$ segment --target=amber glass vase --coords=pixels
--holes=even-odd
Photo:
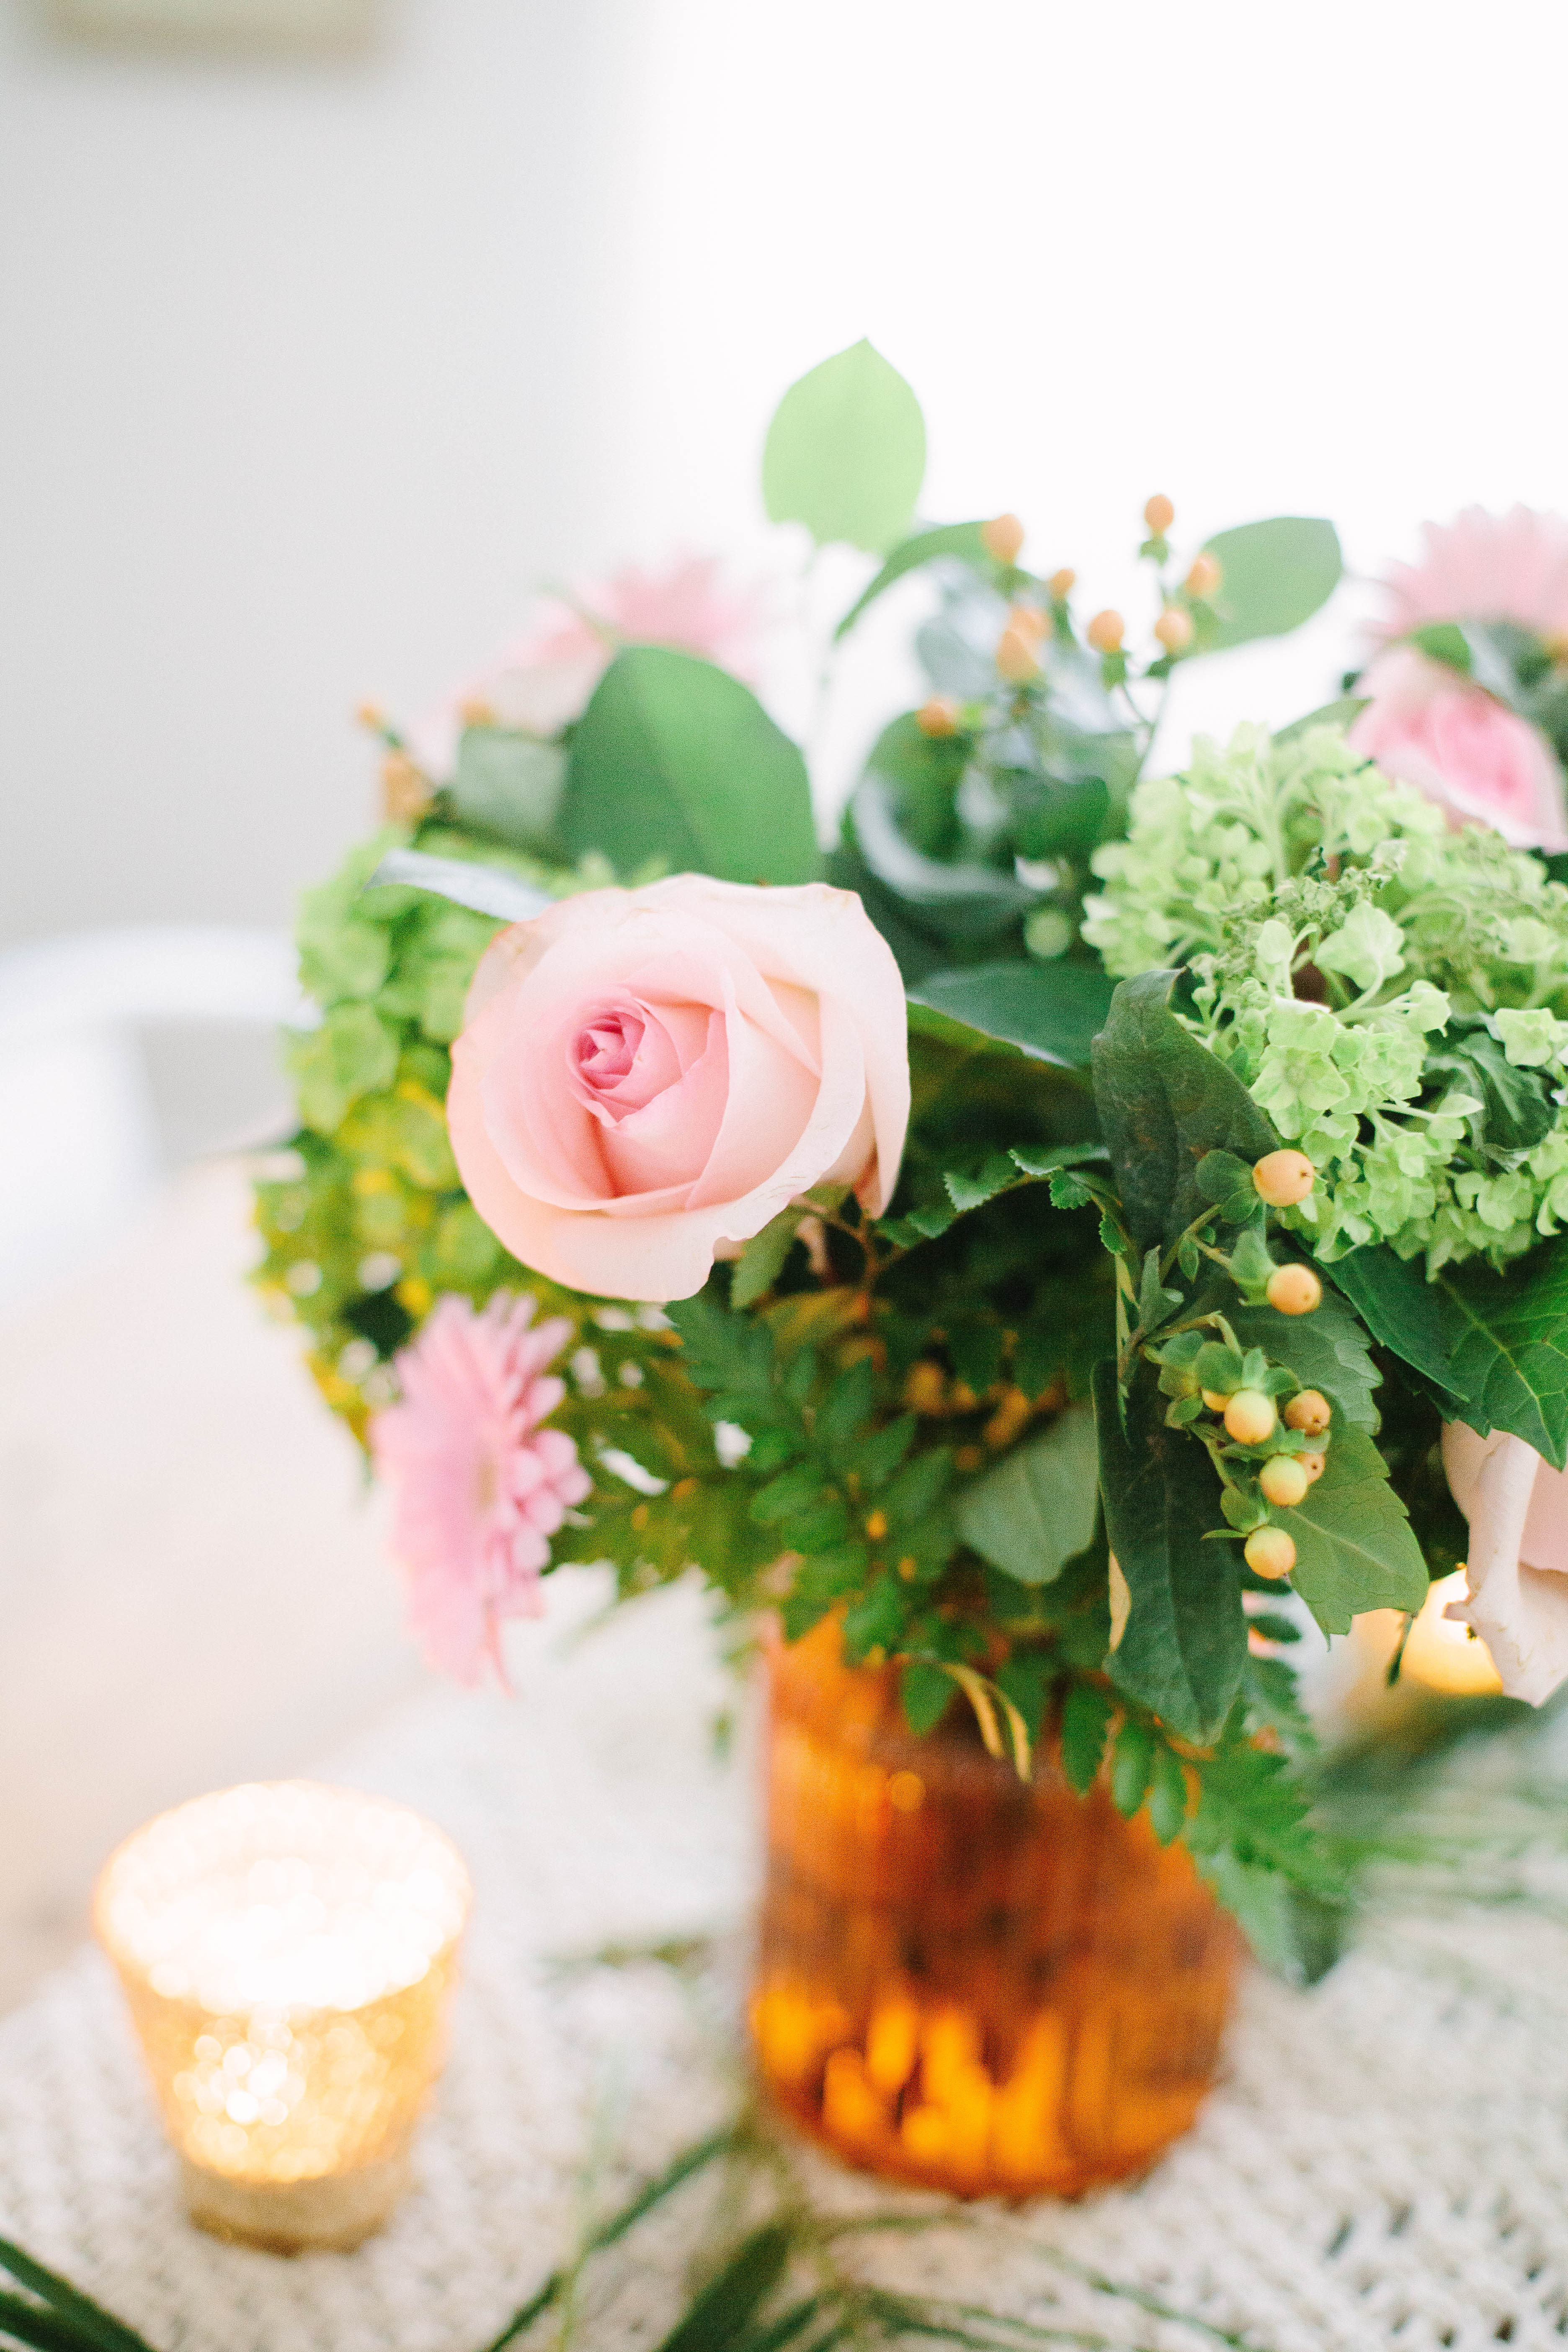
[[[772,1647],[768,1769],[768,1864],[751,2019],[761,2073],[782,2106],[855,2166],[968,2195],[1073,2194],[1143,2169],[1191,2124],[1213,2080],[1239,1956],[1239,1937],[1178,1844],[1162,1850],[1143,1816],[1125,1822],[1100,1784],[1080,1800],[1046,1753],[1028,1785],[984,1749],[967,1704],[955,1704],[934,1734],[916,1738],[904,1725],[894,1669],[847,1669],[831,1620],[795,1645]]]

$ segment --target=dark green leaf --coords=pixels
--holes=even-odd
[[[824,1493],[826,1481],[818,1465],[807,1461],[783,1472],[759,1489],[751,1500],[751,1517],[760,1524],[774,1524],[786,1518]]]
[[[1093,1415],[1088,1406],[1074,1406],[1060,1413],[1047,1428],[1021,1444],[959,1493],[954,1516],[963,1540],[1019,1582],[1037,1586],[1053,1581],[1066,1562],[1092,1540],[1097,1506],[1097,1455]]]
[[[1426,1282],[1419,1265],[1399,1258],[1388,1246],[1362,1247],[1322,1266],[1321,1270],[1355,1307],[1374,1339],[1452,1396],[1462,1399],[1465,1393],[1454,1360],[1468,1334],[1468,1323],[1445,1287]]]
[[[933,1510],[946,1490],[952,1475],[952,1455],[950,1448],[940,1446],[919,1453],[898,1472],[880,1496],[881,1506],[895,1533],[918,1525]]]
[[[924,1662],[916,1662],[904,1665],[900,1678],[900,1696],[905,1716],[911,1731],[917,1736],[923,1736],[936,1727],[954,1694],[956,1685],[942,1667]]]
[[[900,793],[883,774],[872,770],[858,783],[850,804],[847,829],[872,877],[921,923],[955,944],[985,940],[1012,927],[1037,903],[1038,894],[1005,872],[971,858],[946,860],[929,856],[910,839],[900,820]]]
[[[876,1494],[898,1470],[918,1431],[920,1422],[915,1414],[908,1413],[875,1431],[859,1444],[846,1467],[855,1471],[867,1493]]]
[[[1440,1290],[1460,1321],[1463,1334],[1453,1354],[1450,1380],[1466,1395],[1461,1417],[1483,1433],[1495,1427],[1522,1438],[1558,1470],[1568,1463],[1568,1248],[1561,1237],[1531,1253],[1524,1262],[1502,1276],[1477,1265],[1442,1271],[1433,1287]]]
[[[818,1436],[829,1448],[847,1445],[864,1427],[875,1408],[876,1371],[870,1358],[862,1358],[837,1377],[819,1412],[816,1424]]]
[[[1481,1109],[1466,1119],[1471,1143],[1489,1162],[1510,1168],[1551,1130],[1557,1114],[1550,1080],[1543,1069],[1510,1065],[1502,1045],[1488,1032],[1480,1016],[1455,1016],[1425,1063],[1424,1076],[1429,1080],[1451,1078],[1462,1093],[1480,1099]]]
[[[1107,1735],[1116,1709],[1110,1696],[1096,1685],[1075,1681],[1069,1689],[1063,1708],[1060,1738],[1063,1769],[1071,1786],[1080,1796],[1086,1794],[1100,1769]]]
[[[925,432],[920,404],[909,384],[868,341],[863,340],[815,367],[787,390],[769,425],[763,462],[763,503],[772,522],[803,521],[819,545],[840,541],[878,554],[891,547],[908,529],[925,468]]]
[[[637,646],[622,651],[607,669],[574,734],[558,826],[567,853],[574,860],[597,851],[626,874],[654,861],[742,883],[799,884],[814,878],[819,865],[807,775],[799,750],[777,727],[747,688],[716,667],[672,648]]]
[[[7,2240],[0,2239],[0,2267],[32,2294],[44,2299],[52,2315],[67,2331],[60,2340],[93,2352],[148,2352],[143,2337],[65,2279]],[[9,2319],[0,2318],[0,2330],[10,2324]]]
[[[1163,1719],[1178,1737],[1205,1744],[1218,1735],[1240,1685],[1247,1655],[1246,1625],[1240,1603],[1238,1548],[1226,1541],[1205,1540],[1209,1531],[1222,1527],[1219,1482],[1200,1443],[1166,1426],[1152,1381],[1137,1380],[1127,1400],[1127,1431],[1121,1427],[1114,1363],[1096,1368],[1094,1389],[1101,1493],[1110,1546],[1128,1583],[1131,1605],[1121,1643],[1106,1663],[1113,1680]]]
[[[864,1592],[851,1601],[843,1620],[844,1654],[850,1665],[860,1664],[872,1649],[895,1647],[904,1628],[908,1607],[905,1589],[897,1578],[885,1574],[877,1577]]]
[[[987,1035],[1015,1045],[1037,1059],[1070,1067],[1087,1066],[1091,1042],[1104,1024],[1111,1004],[1115,985],[1098,966],[1062,961],[1044,963],[1013,959],[932,974],[910,990],[910,999]]]
[[[1111,1757],[1111,1793],[1117,1810],[1129,1819],[1138,1811],[1149,1789],[1154,1765],[1155,1745],[1153,1735],[1145,1723],[1131,1717],[1124,1721],[1116,1738]]]
[[[770,2222],[752,2232],[698,2296],[680,2323],[663,2340],[658,2352],[731,2352],[735,2337],[783,2275],[791,2252],[789,2231],[783,2223]]]
[[[1373,1393],[1381,1377],[1368,1349],[1365,1328],[1346,1303],[1326,1288],[1319,1308],[1308,1315],[1289,1318],[1269,1306],[1236,1305],[1227,1317],[1243,1347],[1261,1349],[1272,1363],[1288,1365],[1304,1388],[1316,1388],[1336,1403],[1349,1420],[1368,1432],[1375,1432],[1379,1419]]]
[[[1343,568],[1340,546],[1333,526],[1324,520],[1280,517],[1231,529],[1207,541],[1204,551],[1218,561],[1223,575],[1210,611],[1197,610],[1194,651],[1211,652],[1292,631],[1320,608],[1337,586]]]
[[[1168,1004],[1177,974],[1154,970],[1121,982],[1115,991],[1106,1025],[1092,1047],[1095,1096],[1130,1227],[1141,1251],[1156,1243],[1173,1244],[1205,1206],[1197,1178],[1197,1166],[1209,1153],[1225,1150],[1249,1165],[1279,1146],[1273,1129],[1237,1077],[1176,1020]]]
[[[842,640],[871,604],[909,572],[938,558],[956,558],[978,566],[990,563],[981,535],[982,522],[973,521],[936,527],[915,534],[892,549],[885,563],[834,630],[835,641]]]
[[[1151,1824],[1160,1844],[1169,1845],[1182,1830],[1187,1807],[1188,1790],[1185,1769],[1180,1758],[1163,1740],[1156,1745],[1153,1755],[1149,1811]]]
[[[1326,1633],[1346,1633],[1355,1614],[1373,1609],[1418,1610],[1427,1595],[1427,1571],[1403,1504],[1388,1482],[1386,1466],[1371,1438],[1362,1429],[1349,1426],[1334,1430],[1323,1473],[1298,1506],[1277,1515],[1298,1546],[1291,1582]]]

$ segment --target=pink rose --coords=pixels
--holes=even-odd
[[[855,895],[819,885],[761,888],[684,874],[643,888],[585,893],[500,935],[479,964],[455,1051],[447,1108],[453,1150],[474,1207],[520,1261],[558,1282],[592,1294],[662,1301],[695,1294],[725,1245],[743,1243],[810,1187],[830,1181],[853,1185],[868,1214],[881,1213],[895,1184],[910,1107],[904,993],[893,956]]]
[[[1531,724],[1410,646],[1394,646],[1378,655],[1363,675],[1359,690],[1372,698],[1352,730],[1352,743],[1388,774],[1414,784],[1447,810],[1454,823],[1480,822],[1492,825],[1512,845],[1554,850],[1568,848],[1562,771],[1545,739]]]
[[[1450,1490],[1469,1523],[1467,1601],[1448,1605],[1446,1616],[1471,1626],[1489,1648],[1507,1695],[1540,1706],[1568,1679],[1568,1475],[1552,1469],[1524,1440],[1497,1430],[1483,1437],[1460,1422],[1444,1425],[1441,1452]]]

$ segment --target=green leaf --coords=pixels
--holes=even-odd
[[[1139,1811],[1148,1791],[1154,1766],[1155,1744],[1153,1735],[1145,1723],[1131,1717],[1124,1721],[1116,1738],[1111,1759],[1111,1791],[1114,1803],[1124,1817],[1131,1818]]]
[[[869,1358],[862,1358],[837,1377],[817,1415],[817,1433],[822,1442],[831,1449],[847,1445],[864,1427],[870,1417],[875,1404],[876,1377],[874,1365]]]
[[[1342,559],[1337,534],[1329,520],[1282,516],[1236,528],[1209,539],[1203,551],[1219,562],[1223,576],[1210,612],[1199,607],[1194,615],[1196,625],[1194,651],[1207,653],[1287,633],[1302,624],[1326,602],[1342,577]]]
[[[1106,1662],[1111,1679],[1161,1717],[1177,1736],[1205,1745],[1217,1736],[1239,1688],[1247,1654],[1245,1620],[1240,1603],[1239,1551],[1231,1542],[1204,1539],[1222,1525],[1219,1482],[1199,1441],[1166,1427],[1152,1381],[1138,1379],[1127,1399],[1127,1431],[1121,1426],[1115,1364],[1098,1365],[1093,1381],[1100,1486],[1109,1543],[1130,1589],[1131,1610],[1121,1643]]]
[[[1062,1766],[1070,1785],[1081,1796],[1087,1793],[1100,1769],[1108,1730],[1116,1711],[1113,1701],[1097,1685],[1075,1681],[1069,1689],[1063,1708],[1060,1735]]]
[[[1480,1016],[1453,1016],[1424,1066],[1425,1077],[1451,1076],[1464,1094],[1479,1098],[1482,1108],[1466,1120],[1472,1144],[1490,1162],[1510,1168],[1551,1130],[1557,1114],[1548,1076],[1541,1068],[1510,1065],[1502,1045],[1488,1032]]]
[[[461,824],[495,836],[524,851],[549,851],[565,780],[567,761],[563,748],[512,730],[492,726],[470,726],[464,729],[459,741],[455,776],[447,793],[452,814]]]
[[[960,1493],[953,1512],[962,1539],[1022,1584],[1040,1585],[1053,1581],[1068,1560],[1087,1547],[1094,1533],[1097,1501],[1097,1454],[1093,1414],[1086,1405],[1066,1409],[1041,1433],[1016,1446]]]
[[[1369,707],[1369,698],[1347,694],[1314,709],[1276,731],[1273,739],[1276,745],[1299,740],[1304,734],[1321,726],[1332,726],[1348,731],[1363,710]]]
[[[59,2332],[55,2337],[41,2334],[22,2339],[42,2345],[58,2343],[89,2352],[149,2352],[144,2338],[65,2279],[6,2240],[0,2238],[0,2268],[47,2305],[49,2319]],[[0,2332],[18,2332],[10,2313],[30,2310],[21,2298],[5,2297],[0,2315]]]
[[[1410,633],[1409,641],[1434,660],[1467,677],[1472,674],[1471,650],[1464,629],[1455,622],[1439,622],[1417,628]]]
[[[1168,1846],[1182,1830],[1185,1816],[1188,1798],[1186,1773],[1181,1759],[1163,1740],[1154,1747],[1149,1809],[1151,1824],[1160,1844]]]
[[[933,1511],[946,1491],[952,1475],[952,1454],[950,1447],[937,1446],[918,1454],[899,1471],[884,1490],[879,1500],[892,1530],[901,1532],[919,1525]]]
[[[1443,1270],[1436,1282],[1464,1327],[1453,1360],[1452,1380],[1461,1385],[1467,1400],[1461,1417],[1483,1433],[1493,1427],[1525,1439],[1557,1470],[1568,1465],[1568,1245],[1560,1238],[1531,1253],[1523,1264],[1502,1276],[1479,1265]]]
[[[845,1658],[852,1665],[860,1664],[872,1649],[895,1647],[904,1628],[909,1608],[904,1586],[892,1575],[883,1574],[877,1577],[864,1592],[851,1601],[842,1622]]]
[[[1068,1067],[1084,1067],[1089,1064],[1091,1041],[1104,1025],[1113,1000],[1115,985],[1098,965],[1058,961],[1045,963],[1011,960],[933,973],[909,990],[911,1000],[986,1035],[1016,1046],[1034,1058]]]
[[[1376,1432],[1379,1418],[1373,1394],[1380,1380],[1361,1320],[1343,1300],[1326,1289],[1319,1307],[1308,1316],[1287,1317],[1269,1306],[1233,1306],[1227,1318],[1243,1347],[1261,1349],[1272,1363],[1288,1366],[1304,1388],[1316,1388],[1338,1405],[1348,1420],[1368,1432]]]
[[[1374,1339],[1457,1400],[1466,1395],[1455,1367],[1455,1358],[1468,1336],[1468,1322],[1445,1287],[1426,1281],[1419,1266],[1396,1256],[1385,1244],[1358,1248],[1320,1269],[1357,1309]]]
[[[803,1212],[792,1205],[783,1211],[747,1242],[734,1268],[731,1292],[731,1307],[737,1310],[749,1307],[772,1289],[783,1269],[796,1235]]]
[[[307,1126],[326,1136],[336,1132],[352,1106],[366,1094],[383,1091],[392,1084],[396,1073],[399,1052],[398,1032],[368,1003],[345,1003],[333,1007],[316,1030],[292,1034],[286,1046],[286,1058],[296,1083],[300,1116]]]
[[[784,2273],[791,2252],[790,2231],[782,2222],[769,2222],[750,2234],[721,2271],[697,2296],[683,2319],[663,2340],[658,2352],[731,2352],[736,2337]]]
[[[935,1728],[953,1696],[956,1685],[942,1667],[924,1662],[913,1662],[901,1668],[900,1695],[905,1717],[912,1733],[921,1738]]]
[[[779,1474],[757,1490],[751,1501],[750,1515],[758,1524],[770,1525],[784,1521],[816,1500],[826,1491],[826,1483],[819,1465],[808,1460]]]
[[[1141,1251],[1156,1243],[1173,1244],[1205,1206],[1196,1172],[1200,1160],[1218,1150],[1251,1164],[1279,1146],[1273,1128],[1233,1072],[1184,1027],[1168,1007],[1177,973],[1153,970],[1120,983],[1092,1054],[1095,1097],[1130,1228]]]
[[[1296,1540],[1297,1559],[1291,1582],[1326,1634],[1347,1633],[1354,1615],[1372,1609],[1419,1610],[1426,1597],[1429,1578],[1404,1505],[1388,1483],[1387,1468],[1373,1440],[1361,1429],[1349,1426],[1334,1430],[1322,1475],[1296,1507],[1278,1513],[1279,1521]]]
[[[743,883],[797,884],[813,879],[820,866],[804,758],[744,685],[712,665],[669,647],[635,646],[623,650],[607,669],[574,731],[558,824],[566,855],[574,860],[599,852],[622,874],[654,863]]]
[[[763,496],[770,521],[803,521],[819,545],[841,541],[877,554],[891,547],[908,530],[925,470],[925,428],[919,403],[908,383],[868,341],[863,340],[815,367],[787,390],[769,425],[763,460]]]
[[[991,562],[981,536],[983,526],[979,520],[936,527],[920,532],[894,546],[882,567],[837,625],[834,634],[836,643],[843,639],[872,603],[907,574],[937,558],[958,558],[980,567]]]

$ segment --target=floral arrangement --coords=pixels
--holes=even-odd
[[[1074,607],[1072,571],[1029,569],[1017,520],[917,524],[925,435],[913,393],[865,343],[793,386],[769,429],[763,488],[773,521],[878,560],[822,655],[843,659],[868,608],[915,573],[928,589],[915,643],[930,690],[874,743],[832,849],[819,850],[805,757],[752,691],[761,610],[710,565],[584,590],[420,738],[384,734],[390,824],[303,906],[300,967],[323,1018],[291,1044],[301,1126],[258,1192],[263,1287],[309,1330],[314,1375],[393,1488],[395,1538],[431,1655],[472,1678],[562,1561],[611,1561],[626,1594],[699,1566],[737,1616],[774,1609],[789,1639],[836,1615],[849,1660],[897,1661],[910,1727],[929,1730],[963,1695],[997,1753],[1050,1737],[1079,1789],[1107,1767],[1117,1805],[1187,1844],[1267,1957],[1310,1973],[1348,1895],[1341,1854],[1310,1820],[1285,1586],[1331,1634],[1373,1608],[1409,1612],[1468,1553],[1468,1614],[1513,1693],[1539,1700],[1568,1673],[1568,1578],[1521,1543],[1568,1450],[1568,888],[1561,881],[1568,525],[1468,517],[1400,579],[1366,673],[1341,703],[1275,738],[1246,727],[1169,780],[1143,776],[1165,688],[1182,665],[1306,620],[1340,578],[1331,526],[1287,517],[1225,531],[1177,562],[1169,500],[1145,508],[1148,631]],[[1446,1425],[1467,1443],[1468,1533],[1440,1466]]]

